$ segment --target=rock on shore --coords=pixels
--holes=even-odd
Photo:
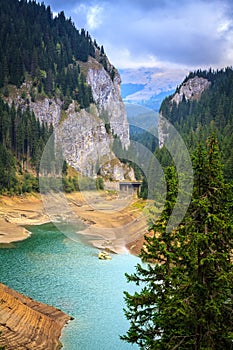
[[[61,344],[59,340],[61,333],[63,327],[71,318],[63,312],[53,307],[35,301],[13,290],[2,284],[0,284],[0,331],[2,332],[0,336],[0,347],[5,345],[7,350],[53,350],[61,349]]]

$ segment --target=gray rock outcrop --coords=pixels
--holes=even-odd
[[[32,84],[29,80],[23,84],[20,89],[15,88],[14,93],[5,99],[9,104],[15,103],[16,107],[20,106],[24,110],[29,107],[40,121],[46,122],[54,126],[55,140],[61,146],[64,157],[69,164],[84,175],[95,176],[99,169],[104,165],[106,175],[111,178],[111,174],[107,174],[107,169],[114,172],[113,178],[117,177],[122,181],[125,177],[125,170],[123,165],[118,160],[118,170],[106,164],[116,158],[112,150],[113,134],[117,136],[121,141],[122,146],[127,149],[130,143],[129,136],[129,127],[127,119],[126,112],[120,93],[120,86],[121,80],[118,71],[107,61],[107,70],[96,60],[90,57],[87,63],[82,63],[82,69],[87,72],[87,82],[91,87],[95,104],[93,104],[86,110],[79,108],[77,102],[73,101],[65,111],[62,109],[63,103],[59,98],[40,97],[33,101],[29,93],[32,89]],[[134,180],[133,172],[127,171],[127,177],[131,174]]]
[[[74,103],[72,103],[67,111],[68,117],[59,126],[56,131],[57,141],[61,146],[63,155],[66,160],[72,167],[76,169],[84,175],[91,176],[95,176],[101,166],[110,161],[115,156],[111,150],[111,137],[107,132],[103,121],[98,116],[98,111],[95,105],[91,105],[91,113],[89,113],[83,109],[79,113],[75,112]]]
[[[178,90],[170,100],[170,103],[174,103],[174,102],[178,105],[185,97],[186,101],[191,100],[198,100],[206,89],[208,89],[211,84],[211,82],[206,79],[201,77],[195,76],[195,77],[188,80],[180,86]],[[166,140],[168,140],[169,136],[174,128],[166,118],[166,115],[162,115],[160,112],[158,123],[159,146],[160,148],[164,145]]]
[[[113,133],[117,135],[120,139],[123,146],[127,149],[129,145],[129,127],[127,119],[125,107],[122,100],[120,92],[120,85],[121,81],[120,76],[117,70],[114,69],[113,80],[101,64],[90,65],[87,74],[87,81],[91,87],[94,100],[97,105],[99,109],[100,115],[110,123]],[[91,63],[94,60],[90,58]]]
[[[195,76],[195,77],[188,80],[188,81],[181,85],[178,92],[176,93],[175,94],[171,100],[171,102],[176,102],[178,105],[182,100],[184,95],[187,101],[188,100],[195,100],[199,99],[201,95],[211,84],[207,79],[201,77]]]

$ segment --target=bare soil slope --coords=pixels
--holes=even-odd
[[[59,340],[62,328],[70,319],[70,317],[61,311],[53,307],[35,301],[14,291],[1,283],[0,285],[0,329],[2,333],[0,337],[0,346],[5,345],[7,350],[32,350],[56,350],[61,348],[61,344]]]

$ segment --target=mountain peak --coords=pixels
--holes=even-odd
[[[171,102],[176,102],[177,106],[184,98],[187,100],[198,100],[202,94],[206,89],[208,89],[211,84],[211,82],[207,79],[202,77],[196,76],[194,78],[190,78],[179,87],[178,90],[175,94],[171,100]]]

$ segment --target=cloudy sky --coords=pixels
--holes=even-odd
[[[99,45],[103,45],[110,60],[117,68],[152,67],[185,67],[189,69],[209,67],[220,68],[233,65],[233,0],[227,0],[64,0],[45,0],[45,4],[50,6],[55,13],[64,10],[66,17],[71,17],[77,28],[84,28],[89,31],[93,39],[96,39]]]

